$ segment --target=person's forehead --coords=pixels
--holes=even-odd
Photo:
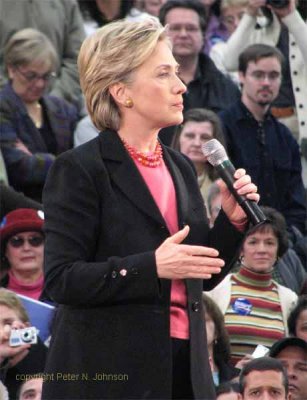
[[[23,394],[27,391],[33,390],[38,391],[41,389],[42,383],[42,378],[34,378],[36,379],[31,379],[25,382],[23,385],[21,392],[21,394]]]
[[[252,388],[261,387],[282,387],[283,385],[283,378],[282,373],[281,371],[271,370],[266,370],[260,371],[254,370],[249,373],[246,377],[246,389],[248,390]]]
[[[186,23],[188,22],[192,24],[196,24],[200,25],[200,20],[199,15],[195,10],[181,7],[170,9],[166,15],[166,23],[170,23],[171,24],[184,22]]]
[[[0,320],[11,319],[15,320],[20,318],[19,317],[17,311],[3,304],[0,304]]]
[[[307,362],[307,351],[298,346],[287,346],[278,353],[275,358],[282,360],[288,360],[302,362]]]
[[[261,58],[256,61],[252,61],[252,60],[248,62],[248,69],[253,70],[263,69],[264,70],[280,70],[281,68],[281,64],[278,58],[276,57],[264,57],[262,58]]]

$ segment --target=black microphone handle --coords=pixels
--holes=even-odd
[[[216,169],[219,175],[226,184],[228,188],[235,198],[239,204],[245,212],[248,218],[253,225],[257,225],[267,221],[267,219],[262,211],[255,201],[249,200],[243,196],[239,195],[233,186],[235,179],[234,177],[235,169],[233,165],[230,160],[226,160],[220,164],[215,166]]]

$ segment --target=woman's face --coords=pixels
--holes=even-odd
[[[261,232],[257,231],[248,236],[245,240],[243,245],[243,249],[241,254],[243,257],[243,263],[246,267],[255,272],[266,273],[272,270],[277,258],[278,248],[278,240],[271,228]]]
[[[213,138],[213,125],[209,122],[201,122],[189,121],[185,123],[185,124],[180,135],[179,142],[181,152],[191,159],[192,162],[197,163],[201,163],[205,164],[206,160],[203,154],[202,149],[202,144]]]
[[[5,255],[8,260],[10,267],[12,271],[22,275],[23,273],[26,274],[32,272],[34,273],[43,272],[43,259],[44,247],[43,234],[39,232],[31,231],[26,232],[21,232],[15,235],[9,239],[6,246]],[[35,246],[36,243],[41,243],[37,246]],[[19,245],[16,248],[16,244],[21,244]]]
[[[52,77],[53,72],[49,64],[45,62],[33,62],[26,65],[8,67],[8,71],[10,80],[11,80],[13,89],[18,96],[26,103],[30,103],[38,101],[43,95]]]
[[[206,313],[205,316],[206,329],[207,339],[207,344],[209,348],[213,343],[216,338],[216,334],[214,321],[208,313]]]
[[[221,19],[227,30],[229,34],[232,34],[237,28],[245,12],[246,8],[247,7],[241,6],[230,6],[226,8],[224,8],[221,12]]]
[[[125,97],[132,99],[134,106],[129,109],[123,109],[123,120],[126,120],[126,113],[128,119],[137,127],[142,126],[146,129],[153,130],[160,129],[164,127],[180,124],[183,119],[183,102],[182,95],[187,89],[178,76],[178,70],[179,66],[173,56],[171,50],[166,41],[160,41],[151,55],[134,73],[132,77],[133,82],[125,87]]]
[[[296,324],[296,336],[306,341],[307,343],[307,309],[305,310],[303,310],[299,315]]]

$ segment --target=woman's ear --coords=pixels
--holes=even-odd
[[[15,74],[15,68],[11,66],[8,65],[7,68],[7,73],[9,80],[12,80],[14,78]]]
[[[109,91],[114,100],[118,106],[122,106],[124,107],[128,96],[127,95],[127,89],[125,85],[123,83],[119,82],[118,82],[109,87]]]

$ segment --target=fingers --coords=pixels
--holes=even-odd
[[[177,232],[176,233],[165,240],[164,243],[170,243],[179,244],[188,236],[190,229],[188,225],[185,226],[185,227]]]
[[[192,245],[187,245],[181,244],[178,250],[179,251],[184,255],[195,256],[215,257],[216,257],[220,254],[219,253],[216,249],[202,246]]]
[[[248,199],[252,200],[259,201],[259,196],[257,193],[258,188],[257,187],[251,180],[251,176],[247,175],[245,170],[243,169],[238,169],[237,171],[236,169],[234,176],[237,180],[234,183],[234,187],[239,195],[245,195]]]

